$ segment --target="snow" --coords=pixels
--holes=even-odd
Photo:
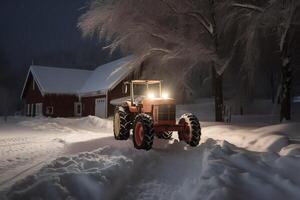
[[[43,94],[47,93],[62,94],[77,94],[78,91],[86,81],[88,78],[92,73],[92,71],[66,68],[45,67],[43,66],[31,66],[30,68],[30,72],[32,72],[33,76],[37,82],[40,89]]]
[[[223,125],[218,125],[220,126],[215,126],[207,127],[204,134],[201,136],[205,137],[223,141],[225,140],[230,142],[230,143],[240,147],[245,148],[252,151],[258,151],[262,152],[267,151],[279,152],[281,149],[289,144],[289,140],[288,137],[278,132],[272,132],[270,127],[266,127],[261,130],[259,129],[250,130],[247,128],[239,128],[237,132],[236,126]]]
[[[17,180],[23,178],[34,170],[39,168],[43,165],[51,160],[56,158],[64,152],[66,151],[66,147],[74,143],[110,136],[112,121],[105,120],[90,116],[85,118],[77,119],[66,119],[58,118],[54,119],[48,118],[36,118],[32,119],[28,118],[9,118],[8,123],[0,122],[0,151],[1,155],[0,164],[0,189],[9,186]]]
[[[296,103],[300,103],[300,96],[297,96],[293,98],[293,102]]]
[[[201,144],[195,148],[190,147],[183,142],[178,142],[177,134],[173,134],[173,140],[162,140],[155,138],[152,151],[142,151],[133,149],[132,138],[126,141],[115,141],[112,132],[112,121],[93,117],[67,119],[59,118],[55,119],[47,118],[9,118],[8,123],[0,122],[0,148],[1,154],[0,165],[0,199],[121,199],[128,200],[135,199],[148,200],[179,199],[183,200],[204,199],[299,199],[300,193],[300,154],[299,133],[300,123],[296,121],[282,124],[270,122],[269,115],[254,115],[252,116],[234,116],[234,122],[230,124],[218,123],[201,120],[202,130]],[[179,112],[191,112],[195,107],[210,110],[206,105],[178,105]],[[210,118],[202,114],[202,118]]]
[[[156,142],[155,146],[156,150],[148,152],[136,150],[132,148],[120,149],[108,146],[89,152],[83,152],[76,155],[61,157],[44,167],[37,173],[19,182],[8,191],[7,196],[10,199],[30,198],[53,199],[168,199],[180,199],[185,200],[202,199],[297,199],[300,194],[299,186],[300,182],[300,177],[297,172],[300,168],[298,157],[283,157],[271,152],[261,153],[249,152],[225,142],[220,144],[209,138],[197,148],[191,148],[182,143],[175,142],[171,144],[161,141]]]
[[[105,92],[109,89],[113,88],[121,81],[125,78],[131,73],[133,69],[131,65],[129,65],[130,61],[132,60],[133,56],[128,56],[109,63],[96,68],[89,78],[87,80],[80,90],[79,93],[83,95],[86,94],[97,92]]]
[[[110,132],[112,122],[107,120],[92,116],[87,117],[74,119],[72,118],[52,118],[54,119],[48,118],[35,118],[28,120],[19,122],[19,124],[25,127],[29,127],[35,130],[41,130],[41,131],[45,130],[65,132],[93,131],[95,132],[98,130],[105,130],[109,132]]]
[[[110,104],[116,106],[118,105],[122,105],[123,102],[128,101],[132,98],[129,96],[125,96],[127,97],[117,98],[119,99],[114,99],[110,101]]]

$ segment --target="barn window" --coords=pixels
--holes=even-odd
[[[53,106],[47,106],[46,109],[46,114],[49,115],[53,115],[54,111],[54,110]]]
[[[80,102],[75,102],[74,107],[74,112],[75,116],[81,116],[82,114],[82,103]]]
[[[81,113],[81,105],[79,103],[77,106],[77,113]]]

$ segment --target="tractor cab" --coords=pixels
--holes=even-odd
[[[139,105],[146,99],[156,100],[161,99],[168,99],[168,93],[164,92],[163,94],[162,89],[162,81],[158,80],[135,80],[133,81],[124,83],[125,88],[124,89],[124,93],[128,93],[129,90],[130,92],[130,101],[132,106],[137,106]]]
[[[125,83],[125,91],[128,91],[128,86],[130,89],[130,101],[127,101],[128,108],[131,113],[145,113],[151,116],[155,125],[161,125],[165,124],[166,125],[176,125],[175,113],[176,107],[175,103],[175,99],[170,98],[166,92],[162,92],[162,81],[158,80],[136,80]]]

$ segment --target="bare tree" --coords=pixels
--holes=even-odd
[[[261,5],[254,5],[250,4],[244,5],[236,3],[233,5],[240,10],[239,18],[247,21],[249,30],[243,32],[247,34],[242,36],[242,40],[246,42],[247,46],[245,56],[245,66],[247,67],[251,66],[252,69],[255,69],[254,62],[259,60],[258,54],[259,46],[259,37],[267,37],[266,33],[272,34],[274,29],[278,40],[278,49],[273,51],[279,50],[280,52],[282,62],[281,77],[281,83],[278,92],[278,100],[281,105],[280,120],[284,119],[289,120],[291,119],[291,95],[292,73],[292,56],[294,49],[293,41],[295,38],[296,28],[299,18],[296,14],[296,10],[299,9],[300,2],[296,0],[270,0]],[[235,13],[230,17],[236,17]]]
[[[106,47],[113,51],[119,46],[124,51],[134,52],[138,64],[147,60],[159,60],[159,67],[172,66],[180,76],[177,75],[177,80],[185,84],[184,80],[189,71],[203,63],[208,63],[212,67],[213,87],[213,91],[215,98],[215,103],[216,121],[223,121],[223,103],[222,74],[228,65],[231,58],[230,55],[222,60],[219,55],[219,38],[218,29],[225,29],[226,26],[218,24],[218,18],[221,18],[223,8],[231,2],[230,0],[208,0],[204,1],[196,0],[154,0],[150,1],[124,0],[95,0],[91,5],[89,10],[81,17],[78,24],[82,31],[84,36],[98,34],[101,38],[105,38],[112,42]]]

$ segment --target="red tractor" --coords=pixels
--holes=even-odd
[[[151,150],[155,134],[158,138],[167,139],[171,139],[173,130],[178,132],[179,140],[184,141],[191,146],[195,147],[199,144],[201,133],[201,129],[199,121],[195,115],[189,113],[182,116],[181,117],[178,124],[176,124],[176,107],[175,100],[168,97],[167,93],[162,93],[161,81],[155,80],[135,80],[133,81],[124,83],[124,92],[128,94],[128,86],[130,89],[130,99],[124,101],[120,103],[121,106],[116,106],[114,117],[114,135],[116,140],[127,140],[130,135],[130,130],[133,129],[133,139],[134,147],[138,149]]]

